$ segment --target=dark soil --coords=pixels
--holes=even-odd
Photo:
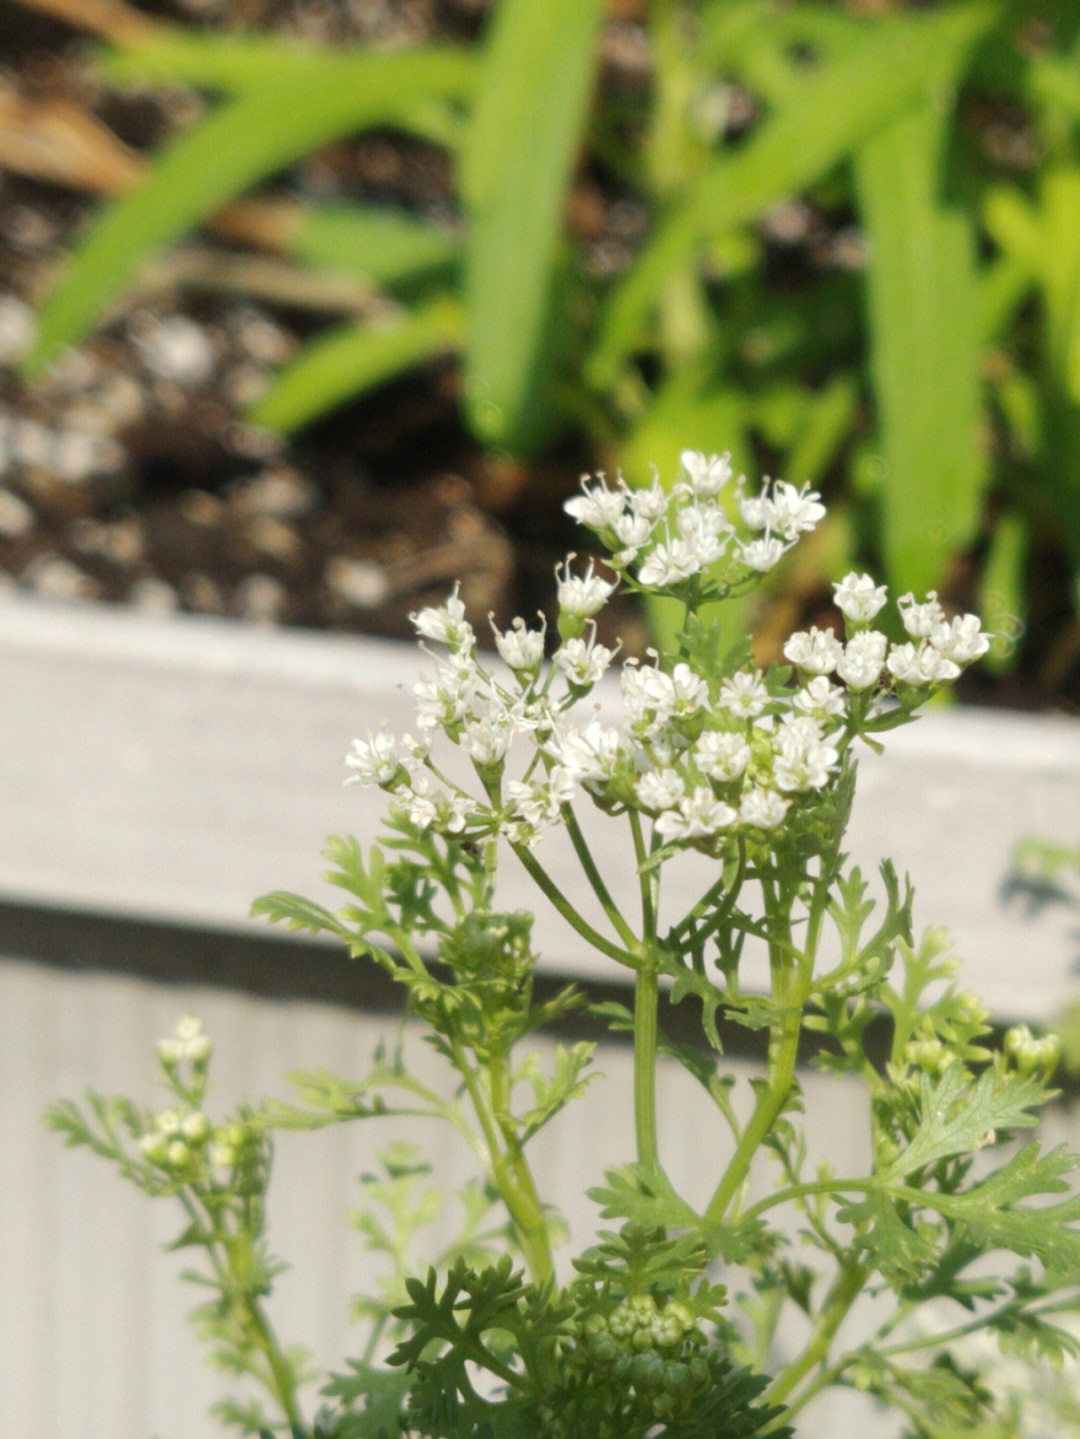
[[[0,377],[0,584],[59,597],[236,616],[252,622],[394,636],[410,635],[409,612],[443,597],[456,581],[476,622],[551,609],[554,563],[581,540],[560,507],[598,458],[570,444],[538,465],[520,466],[483,452],[467,435],[460,420],[457,371],[449,360],[355,403],[293,442],[249,430],[239,418],[276,367],[326,315],[287,288],[272,263],[243,295],[197,281],[209,269],[219,278],[236,253],[205,236],[179,250],[95,337],[30,388]],[[83,38],[64,24],[0,0],[0,112],[87,116],[137,152],[151,148],[202,103],[194,96],[118,98],[91,85],[82,60]],[[483,0],[162,0],[138,6],[148,13],[208,26],[260,25],[337,40],[443,38],[470,40],[483,28]],[[17,357],[29,322],[28,300],[42,292],[51,267],[96,201],[93,184],[57,183],[26,170],[0,174],[0,366]],[[289,178],[291,186],[333,194],[389,200],[429,213],[452,207],[452,177],[440,152],[390,135],[368,135],[310,158]],[[1031,672],[1005,677],[965,675],[962,697],[975,702],[1080,713],[1077,661],[1064,584],[1037,601],[1033,623],[1044,626]],[[571,224],[603,265],[626,244],[627,212],[583,176],[571,200]],[[611,6],[610,67],[628,83],[640,83],[643,39],[636,0]],[[605,640],[622,634],[625,654],[641,652],[648,640],[631,602],[619,599],[604,616]],[[804,596],[805,619],[818,618],[828,593]]]

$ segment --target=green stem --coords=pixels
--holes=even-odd
[[[794,1079],[805,1002],[811,986],[816,953],[836,861],[835,849],[828,862],[823,854],[810,908],[805,949],[801,952],[794,950],[791,937],[790,914],[781,907],[772,877],[764,875],[761,879],[769,941],[772,995],[781,1008],[781,1020],[770,1036],[767,1084],[760,1090],[755,1108],[727,1168],[705,1212],[705,1224],[718,1225],[746,1177],[755,1152],[770,1131],[789,1096]]]
[[[202,1207],[210,1227],[210,1243],[205,1246],[222,1298],[241,1304],[247,1316],[246,1328],[265,1361],[269,1373],[262,1379],[289,1425],[301,1427],[302,1416],[296,1401],[296,1375],[284,1354],[256,1296],[250,1293],[242,1278],[235,1272],[227,1233],[222,1230],[218,1215],[204,1203]],[[191,1219],[201,1230],[204,1224],[193,1197],[181,1191],[177,1194]]]
[[[856,1259],[849,1259],[835,1280],[815,1323],[813,1332],[801,1356],[782,1373],[765,1392],[765,1396],[773,1405],[784,1400],[813,1369],[825,1360],[836,1333],[865,1284],[870,1270]],[[805,1397],[791,1404],[774,1424],[785,1422],[811,1397],[808,1392]]]
[[[705,1211],[704,1220],[707,1227],[715,1227],[720,1224],[732,1200],[747,1176],[754,1154],[771,1129],[789,1095],[794,1078],[802,1018],[802,1005],[788,1002],[785,1006],[781,1025],[770,1041],[769,1079],[759,1092],[757,1102],[724,1174]]]
[[[637,969],[640,962],[637,956],[608,939],[595,929],[578,912],[527,848],[515,843],[512,848],[530,876],[562,916],[580,936],[601,953],[632,969]]]
[[[630,810],[628,814],[638,870],[642,912],[642,934],[646,944],[656,939],[656,918],[658,883],[658,875],[646,871],[644,867],[648,856],[646,849],[640,816],[637,811]]]
[[[572,809],[568,804],[561,807],[562,816],[573,846],[591,887],[607,917],[625,945],[632,948],[636,941],[636,937],[619,910],[600,874]]]
[[[281,1351],[271,1327],[257,1299],[251,1297],[246,1300],[250,1321],[257,1334],[273,1380],[273,1388],[283,1412],[290,1425],[299,1427],[303,1419],[295,1399],[295,1377],[292,1367]]]
[[[634,1111],[638,1162],[649,1169],[659,1169],[659,1157],[656,1124],[656,1068],[658,1001],[658,982],[655,964],[649,963],[638,970],[635,981],[634,1032]]]
[[[509,1081],[505,1056],[494,1047],[487,1069],[490,1100],[483,1092],[475,1070],[469,1063],[459,1042],[451,1041],[454,1063],[464,1082],[485,1141],[491,1178],[509,1213],[531,1276],[539,1284],[553,1278],[554,1269],[547,1223],[531,1171],[509,1120]]]

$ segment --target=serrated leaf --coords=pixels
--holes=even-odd
[[[265,916],[272,922],[285,922],[290,930],[305,930],[315,934],[326,933],[334,934],[352,944],[356,937],[355,933],[336,916],[322,905],[286,891],[277,891],[260,897],[253,902],[249,912],[252,917]]]
[[[904,1178],[941,1159],[973,1153],[997,1133],[1033,1127],[1039,1122],[1033,1111],[1046,1103],[1046,1091],[1034,1081],[1002,1076],[988,1068],[972,1084],[959,1063],[948,1066],[936,1083],[927,1075],[920,1076],[919,1126],[914,1136],[883,1176],[888,1181]]]

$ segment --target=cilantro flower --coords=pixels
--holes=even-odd
[[[860,624],[868,622],[875,618],[886,602],[886,586],[875,586],[871,575],[851,572],[833,585],[836,605],[850,623]]]
[[[557,601],[562,614],[581,621],[592,617],[602,609],[615,588],[614,584],[603,580],[594,574],[594,567],[591,561],[585,574],[581,576],[573,575],[570,571],[570,562],[575,556],[569,554],[562,568],[562,575],[556,568]]]
[[[843,652],[842,647],[831,629],[821,630],[813,625],[810,630],[793,633],[784,644],[783,653],[799,670],[814,675],[828,675],[834,671]]]

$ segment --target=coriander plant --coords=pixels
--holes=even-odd
[[[458,594],[414,617],[424,646],[437,650],[435,673],[418,683],[415,735],[358,738],[347,758],[352,780],[387,792],[383,842],[330,841],[331,880],[350,896],[340,913],[284,892],[258,900],[255,912],[343,940],[352,956],[377,963],[403,988],[409,1011],[457,1077],[451,1093],[432,1088],[383,1046],[365,1075],[299,1075],[299,1104],[271,1102],[216,1123],[203,1110],[210,1044],[190,1017],[158,1051],[173,1101],[159,1113],[91,1095],[89,1116],[64,1103],[52,1115],[71,1143],[89,1143],[150,1194],[175,1196],[188,1215],[181,1243],[203,1249],[212,1300],[200,1313],[220,1359],[260,1382],[274,1409],[232,1404],[223,1412],[248,1432],[455,1439],[794,1436],[804,1407],[829,1385],[857,1386],[903,1414],[912,1434],[939,1437],[995,1422],[993,1393],[952,1352],[972,1334],[1051,1355],[1076,1349],[1074,1333],[1054,1317],[1077,1304],[1080,1198],[1061,1196],[1077,1158],[1017,1140],[1049,1097],[1058,1044],[1018,1028],[996,1044],[980,1000],[956,987],[942,931],[914,934],[912,889],[883,861],[879,900],[842,851],[861,742],[874,748],[989,645],[974,615],[948,617],[934,595],[899,599],[902,643],[874,626],[887,597],[868,575],[851,573],[834,586],[846,634],[813,628],[787,639],[784,666],[757,669],[746,645],[721,653],[716,604],[754,585],[825,513],[816,493],[777,482],[752,495],[725,458],[686,451],[678,480],[638,489],[596,478],[567,507],[608,553],[607,568],[561,566],[554,635],[519,619],[494,638],[502,665],[485,662]],[[469,1141],[478,1162],[459,1239],[440,1255],[409,1252],[431,1211],[424,1164],[399,1144],[364,1181],[363,1235],[393,1262],[386,1288],[360,1305],[371,1326],[364,1353],[326,1381],[312,1427],[300,1411],[301,1361],[280,1345],[261,1306],[275,1269],[262,1241],[271,1131],[396,1113],[442,1117]],[[576,985],[538,1000],[531,914],[499,910],[497,875],[519,864],[600,962],[627,972],[634,1005],[592,1004],[594,1019],[633,1040],[633,1150],[593,1193],[605,1228],[568,1260],[557,1247],[559,1195],[543,1194],[529,1161],[529,1140],[575,1101],[589,1076],[592,1043],[530,1051],[530,1036],[589,1002]],[[861,1080],[873,1135],[864,1170],[809,1169],[798,1065],[810,1033],[820,1068]],[[670,1179],[657,1123],[657,1086],[669,1064],[683,1065],[713,1101],[718,1129],[710,1198],[694,1206]],[[597,640],[595,618],[617,585],[682,605],[677,654],[622,665],[618,718],[597,717],[595,691],[616,656]],[[729,1025],[765,1033],[768,1053],[747,1107],[736,1104],[720,1032]],[[664,881],[686,850],[708,861],[698,900],[681,912]],[[545,865],[545,848],[568,845],[581,871],[580,893],[562,891]],[[660,1016],[690,1001],[701,1025],[696,1045],[668,1039]],[[785,1358],[773,1339],[787,1311],[803,1311],[805,1339]],[[841,1326],[865,1292],[878,1298],[858,1340],[841,1343]],[[752,986],[743,956],[767,950],[767,984]],[[632,910],[615,900],[616,869],[634,874]],[[587,806],[601,811],[602,854],[580,820]]]

